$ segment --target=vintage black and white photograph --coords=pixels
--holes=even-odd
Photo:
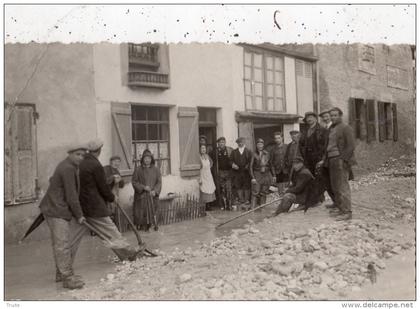
[[[319,304],[349,307],[353,304],[394,304],[392,308],[414,308],[416,299],[416,4],[284,4],[192,3],[188,4],[4,4],[4,204],[3,211],[4,251],[4,301],[8,305],[30,306],[22,301],[278,301],[278,307],[301,301],[301,306]],[[134,306],[148,305],[130,302]]]

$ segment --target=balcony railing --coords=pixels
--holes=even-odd
[[[145,71],[129,71],[128,74],[128,86],[143,86],[148,87],[165,88],[165,89],[170,87],[169,82],[169,75],[164,73],[153,72]]]
[[[159,46],[144,44],[129,44],[128,48],[129,56],[129,62],[133,64],[140,65],[148,66],[157,68],[160,64],[159,65],[158,52]]]

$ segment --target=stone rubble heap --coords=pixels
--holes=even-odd
[[[94,290],[73,291],[75,299],[184,299],[188,300],[229,299],[289,300],[300,299],[322,299],[329,295],[344,296],[350,291],[358,291],[371,280],[367,267],[371,262],[379,274],[386,266],[385,260],[405,250],[413,247],[414,243],[391,237],[392,225],[368,223],[358,220],[347,222],[338,222],[295,233],[275,233],[278,226],[274,220],[268,220],[257,226],[250,222],[245,228],[236,230],[230,235],[216,239],[209,244],[203,244],[199,250],[177,250],[171,254],[160,253],[160,257],[121,263],[117,266],[115,274],[108,274]],[[278,236],[267,238],[267,233]]]

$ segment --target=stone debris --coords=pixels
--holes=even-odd
[[[285,232],[281,227],[280,216],[257,224],[250,220],[241,229],[234,229],[230,235],[217,238],[210,242],[201,244],[198,249],[175,250],[169,253],[160,251],[158,257],[117,264],[115,273],[106,275],[98,284],[87,286],[82,290],[71,292],[74,299],[92,300],[113,299],[138,300],[306,300],[317,300],[333,297],[346,297],[347,293],[360,291],[364,285],[371,284],[366,269],[369,264],[375,265],[379,281],[381,273],[386,267],[385,260],[414,247],[414,242],[407,239],[405,235],[397,238],[391,221],[382,220],[376,216],[379,212],[374,212],[376,217],[369,220],[365,218],[341,222],[331,221],[312,228],[299,227],[299,230]],[[356,182],[352,182],[353,189],[388,180],[389,168],[396,172],[395,161],[391,161],[376,173],[368,175]],[[415,199],[410,196],[399,196],[394,194],[391,198],[397,211],[415,211]],[[393,220],[405,220],[396,216],[392,218],[386,214],[397,214],[385,205],[382,209],[386,217]],[[411,208],[396,207],[409,204]],[[411,171],[414,167],[410,165],[406,167]]]

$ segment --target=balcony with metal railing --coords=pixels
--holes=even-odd
[[[143,86],[150,87],[161,88],[166,89],[170,87],[169,80],[169,75],[164,73],[155,72],[147,71],[129,71],[128,74],[128,85],[130,86],[139,87]]]

